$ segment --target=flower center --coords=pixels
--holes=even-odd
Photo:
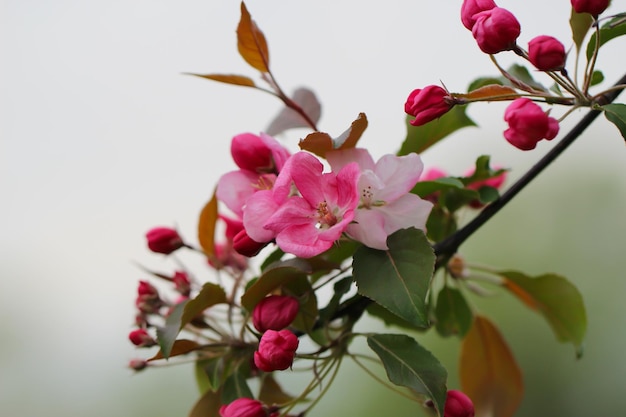
[[[318,204],[317,211],[317,219],[319,223],[319,227],[323,229],[331,227],[337,223],[337,218],[332,212],[329,208],[326,201],[323,201]]]
[[[374,200],[374,193],[371,184],[365,188],[362,189],[361,194],[361,203],[358,208],[361,209],[366,208],[364,209],[369,209],[372,207],[378,207],[383,206],[387,203],[382,200]]]

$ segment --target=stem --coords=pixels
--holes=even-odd
[[[590,110],[556,146],[541,159],[525,174],[495,201],[484,208],[479,215],[464,227],[440,242],[434,245],[434,249],[439,259],[438,264],[444,263],[452,255],[457,252],[458,248],[475,232],[499,211],[521,191],[540,173],[548,166],[572,144],[598,116],[602,112],[598,110]],[[621,90],[611,92],[605,96],[606,103],[612,102],[619,94]],[[626,74],[615,84],[618,85],[626,83]]]

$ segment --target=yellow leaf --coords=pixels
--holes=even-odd
[[[489,319],[476,315],[472,326],[462,342],[460,360],[460,368],[459,372],[462,389],[474,402],[477,417],[512,417],[523,399],[523,381],[521,372],[508,346],[499,331]]]
[[[243,1],[241,4],[241,17],[237,28],[238,50],[240,54],[249,65],[258,70],[265,73],[269,72],[269,53],[267,43],[263,34],[251,17]]]
[[[458,98],[463,98],[474,101],[475,100],[493,101],[504,100],[510,100],[520,96],[516,90],[510,87],[497,84],[491,84],[479,88],[465,94],[452,94],[453,97]]]
[[[214,192],[210,201],[205,205],[200,214],[198,225],[198,240],[202,249],[209,257],[213,256],[215,252],[214,241],[215,228],[218,217],[218,205],[216,196]]]
[[[200,74],[188,73],[191,75],[220,82],[230,84],[251,87],[256,87],[255,82],[250,78],[246,76],[237,75],[233,74]]]

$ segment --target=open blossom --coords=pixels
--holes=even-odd
[[[521,32],[520,24],[513,14],[507,10],[499,7],[494,8],[480,12],[474,15],[475,22],[472,28],[472,33],[479,47],[484,53],[493,54],[512,49],[516,46],[516,41]]]
[[[423,200],[410,192],[420,178],[423,167],[420,157],[415,152],[404,156],[386,155],[382,157],[375,163],[367,150],[354,148],[338,151],[329,152],[326,156],[333,170],[343,169],[349,163],[356,162],[361,170],[361,174],[358,182],[359,202],[353,221],[346,230],[348,235],[369,247],[383,250],[388,249],[386,241],[388,236],[397,230],[413,227],[424,230],[426,222],[432,208],[432,203]]]
[[[283,167],[290,155],[289,151],[273,138],[263,133],[257,136],[250,133],[245,133],[234,137],[231,143],[231,154],[240,169],[226,173],[220,177],[217,187],[216,197],[238,216],[242,218],[243,208],[247,199],[257,191],[271,189],[277,175]]]
[[[545,35],[534,37],[528,44],[528,56],[531,63],[538,69],[542,71],[555,71],[563,69],[565,65],[566,54],[564,45],[560,41],[553,37]]]
[[[483,11],[492,9],[496,7],[494,0],[464,0],[461,9],[461,19],[463,24],[468,30],[472,30],[472,28],[476,20],[474,17],[476,14]]]
[[[530,150],[535,148],[537,143],[543,139],[551,140],[558,134],[559,128],[558,120],[548,116],[539,105],[527,98],[518,98],[509,105],[505,112],[504,119],[509,123],[509,128],[504,131],[504,135],[508,142],[522,150]]]
[[[298,152],[290,158],[277,178],[272,190],[256,192],[247,202],[244,211],[244,226],[250,237],[258,241],[270,241],[274,236],[278,246],[284,251],[300,257],[311,257],[319,254],[330,248],[346,229],[348,225],[353,219],[358,200],[357,183],[360,171],[356,164],[349,164],[336,173],[323,173],[323,164],[314,156],[305,152]],[[300,195],[292,195],[292,185],[295,186]]]
[[[416,117],[409,122],[414,126],[420,126],[438,118],[449,111],[453,107],[454,103],[447,91],[441,87],[435,85],[431,85],[420,89],[416,89],[411,92],[405,103],[405,112],[410,115]]]
[[[254,352],[254,363],[260,369],[266,372],[271,372],[277,370],[284,370],[288,368],[292,365],[299,341],[297,336],[287,329],[284,329],[279,331],[267,330],[261,338],[259,345],[258,350]]]
[[[610,4],[610,0],[571,0],[572,6],[577,13],[588,13],[592,15],[596,16],[602,13]]]

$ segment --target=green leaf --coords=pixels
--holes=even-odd
[[[404,320],[378,304],[374,303],[370,303],[366,308],[366,312],[370,315],[380,320],[387,326],[391,326],[410,330],[415,331],[426,330],[423,328],[418,328],[414,325]]]
[[[472,312],[463,295],[459,290],[446,286],[440,290],[437,298],[437,302],[435,310],[435,315],[437,319],[436,324],[436,328],[439,334],[443,336],[457,335],[464,336],[471,327],[473,319]]]
[[[379,357],[383,364],[389,380],[394,384],[407,387],[426,396],[432,400],[439,415],[443,415],[443,411],[447,392],[446,384],[447,376],[446,370],[431,352],[427,350],[410,337],[405,335],[383,334],[375,334],[367,338],[368,345]]]
[[[615,18],[606,23],[599,31],[599,48],[601,47],[609,41],[620,36],[626,35],[626,19],[620,18]],[[588,60],[591,58],[596,47],[597,33],[594,31],[587,45],[586,55]]]
[[[267,268],[263,273],[246,291],[241,298],[242,305],[250,312],[258,302],[271,292],[282,285],[284,285],[293,280],[306,277],[311,271],[310,265],[304,260],[296,258],[277,263]]]
[[[463,340],[461,347],[459,377],[462,389],[472,400],[475,406],[476,416],[513,417],[522,400],[524,388],[521,370],[517,364],[507,344],[498,330],[492,322],[484,317],[476,315],[472,326]]]
[[[410,192],[416,194],[422,198],[426,197],[434,193],[449,189],[450,188],[457,188],[461,189],[464,188],[464,184],[458,178],[452,177],[445,177],[430,181],[421,181],[416,184]]]
[[[419,154],[454,132],[462,128],[470,126],[477,126],[475,122],[466,115],[466,106],[454,106],[451,110],[439,118],[420,126],[412,126],[410,123],[413,117],[408,115],[405,120],[407,128],[407,135],[397,155],[405,155],[414,152]]]
[[[232,373],[224,382],[222,390],[221,400],[223,404],[228,404],[237,399],[242,397],[249,398],[254,398],[254,397],[246,381],[246,379],[242,372],[239,370]]]
[[[602,72],[597,70],[592,73],[591,81],[590,82],[590,86],[593,86],[599,84],[603,81],[604,81],[604,76]]]
[[[180,329],[181,329],[208,308],[214,305],[224,303],[227,301],[225,292],[223,288],[216,284],[210,283],[205,283],[200,291],[196,296],[196,297],[188,301],[184,309],[184,312],[181,318]]]
[[[388,250],[378,250],[362,246],[355,254],[353,260],[353,274],[360,294],[371,299],[405,320],[418,327],[426,327],[428,323],[426,299],[435,264],[435,256],[431,246],[423,232],[414,228],[398,230],[387,238]]]
[[[220,417],[219,409],[222,405],[220,401],[220,395],[218,392],[214,392],[208,389],[200,398],[193,407],[188,417]]]
[[[428,233],[428,238],[433,241],[438,242],[449,236],[457,230],[457,224],[455,215],[444,209],[441,206],[437,205],[433,207],[426,224]]]
[[[536,81],[534,79],[529,71],[525,66],[518,64],[514,64],[505,71],[509,74],[514,77],[515,81],[504,79],[503,80],[507,85],[511,84],[515,87],[529,86],[535,89],[543,91],[548,91],[545,87]],[[522,86],[518,84],[517,81],[521,82]]]
[[[166,359],[169,358],[171,351],[181,328],[181,321],[186,304],[190,301],[184,301],[174,306],[171,312],[167,318],[163,327],[157,328],[157,340],[160,347],[162,356]]]
[[[183,355],[199,349],[201,345],[194,341],[185,339],[180,339],[175,341],[169,353],[169,357],[175,357],[173,356]],[[152,361],[161,359],[165,358],[160,350],[159,352],[147,361]]]
[[[611,122],[616,125],[620,132],[623,138],[626,140],[626,105],[621,103],[615,103],[602,106],[602,110],[604,110],[605,117]]]
[[[553,274],[547,274],[532,278],[516,271],[502,271],[497,273],[504,279],[502,285],[529,307],[543,315],[554,331],[559,341],[573,343],[579,353],[585,336],[587,324],[586,313],[582,297],[576,287],[564,278]]]
[[[222,384],[224,378],[230,370],[230,365],[231,361],[226,357],[222,356],[218,356],[208,359],[199,360],[195,362],[196,380],[199,388],[203,393],[207,389],[217,391]]]
[[[330,300],[326,306],[319,311],[319,320],[323,323],[328,322],[335,313],[340,303],[342,297],[351,289],[352,285],[353,277],[346,277],[334,283],[333,290],[333,294]]]
[[[569,22],[572,34],[572,38],[576,46],[576,50],[580,51],[583,42],[593,22],[593,19],[591,15],[587,13],[578,13],[572,8]]]

